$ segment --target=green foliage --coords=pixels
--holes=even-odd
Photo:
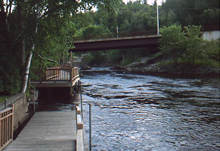
[[[116,64],[120,63],[122,59],[122,56],[120,50],[109,50],[107,56],[108,63],[109,62]]]
[[[83,56],[83,60],[81,61],[85,64],[90,65],[100,66],[101,65],[105,65],[106,61],[106,59],[107,59],[105,54],[102,52],[95,52],[91,53],[87,53],[87,54]]]
[[[170,58],[170,57],[174,58],[175,61],[177,61],[177,58],[183,55],[185,47],[184,49],[184,42],[186,37],[185,36],[183,31],[182,33],[182,29],[181,26],[175,25],[170,25],[172,26],[164,27],[161,30],[162,37],[160,42],[161,48],[159,48],[163,51],[166,58]]]
[[[124,56],[121,61],[120,63],[123,67],[124,66],[128,65],[134,62],[135,61],[137,61],[137,57],[133,55],[134,56],[129,55],[128,56]]]
[[[27,57],[30,53],[30,51],[34,51],[33,61],[31,67],[31,79],[39,79],[41,72],[45,70],[45,67],[57,65],[57,63],[62,63],[66,62],[69,54],[68,54],[67,50],[73,47],[73,36],[82,24],[88,24],[83,21],[79,25],[78,20],[75,20],[74,16],[80,12],[84,12],[100,5],[105,6],[105,8],[110,10],[121,0],[114,0],[110,1],[106,0],[83,0],[79,1],[69,0],[42,0],[34,1],[36,0],[20,1],[0,1],[0,15],[1,19],[0,26],[0,49],[5,51],[0,55],[0,69],[1,73],[0,78],[0,92],[16,93],[21,88],[26,65]],[[11,61],[8,61],[9,57]],[[33,50],[33,45],[35,46]],[[36,33],[36,29],[38,29]]]
[[[161,33],[162,33],[161,46],[160,48],[163,53],[164,57],[170,60],[169,62],[173,64],[178,65],[182,64],[186,67],[189,67],[194,68],[204,66],[215,67],[219,67],[220,62],[219,58],[220,50],[219,45],[219,41],[212,41],[210,42],[202,40],[201,35],[200,28],[202,27],[198,26],[188,26],[184,28],[184,31],[181,30],[181,26],[172,25],[172,26],[162,28]]]
[[[220,40],[215,40],[217,41],[205,41],[203,47],[205,54],[207,57],[207,65],[217,68],[220,68]]]
[[[91,25],[81,28],[77,33],[76,31],[75,37],[82,39],[96,39],[106,37],[111,37],[111,33],[108,29],[101,25]]]
[[[185,33],[186,33],[183,45],[184,45],[185,49],[185,52],[182,58],[187,62],[193,65],[200,64],[199,62],[201,62],[198,60],[202,60],[205,59],[206,55],[205,57],[202,47],[202,41],[203,41],[201,37],[200,36],[200,26],[187,26],[189,27],[185,27]]]
[[[119,27],[119,34],[127,33],[150,33],[148,34],[155,32],[156,22],[156,8],[153,6],[148,5],[144,5],[139,1],[135,2],[130,2],[126,5],[121,5],[120,11],[118,13],[117,19],[117,23]]]
[[[4,101],[9,97],[7,96],[0,96],[0,103]]]
[[[166,14],[170,11],[173,11],[176,17],[175,18],[175,22],[173,23],[179,23],[184,26],[189,25],[213,25],[219,25],[219,15],[220,7],[219,9],[220,3],[220,1],[218,0],[209,0],[211,1],[205,0],[166,0],[166,1],[162,7],[165,12],[163,13]],[[164,20],[168,20],[168,15],[163,16],[167,19]]]
[[[89,53],[88,53],[83,57],[82,62],[85,64],[89,64],[90,65],[94,62],[95,58],[94,55],[93,55]]]

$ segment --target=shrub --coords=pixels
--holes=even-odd
[[[188,26],[183,29],[185,30],[182,30],[181,26],[173,25],[171,26],[162,28],[161,33],[162,33],[162,37],[160,43],[160,48],[164,55],[166,59],[170,59],[170,62],[174,62],[174,64],[184,64],[184,65],[189,67],[206,66],[218,66],[219,62],[219,53],[220,55],[219,41],[215,41],[210,42],[202,40],[201,35],[200,28],[202,27],[198,26]]]
[[[163,53],[164,57],[167,58],[171,58],[175,60],[176,62],[178,59],[178,57],[182,56],[184,52],[185,48],[184,44],[185,38],[184,32],[182,32],[182,30],[181,26],[177,25],[172,25],[168,27],[163,27],[161,30],[162,37],[160,41],[160,48]]]

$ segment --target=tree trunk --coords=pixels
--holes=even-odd
[[[21,52],[21,60],[20,60],[22,71],[21,69],[21,73],[22,75],[25,69],[25,59],[26,61],[25,57],[26,59],[25,48],[25,39],[24,34],[23,34],[22,34],[21,38],[20,50]],[[25,29],[24,24],[24,18],[22,14],[23,10],[22,5],[21,7],[21,3],[24,1],[19,1],[17,5],[17,12],[19,13],[17,13],[19,21],[19,23],[18,27],[21,32],[21,33],[25,33],[24,32],[24,27]]]
[[[29,74],[30,69],[33,53],[33,51],[35,47],[35,44],[33,44],[32,49],[28,57],[26,68],[24,78],[23,84],[22,93],[25,93],[27,89]]]
[[[28,82],[30,69],[32,59],[33,53],[35,49],[35,43],[33,39],[33,42],[32,47],[30,53],[28,57],[25,71],[23,83],[22,89],[22,93],[25,93],[27,89]],[[37,34],[38,27],[37,23],[35,29],[35,34]]]

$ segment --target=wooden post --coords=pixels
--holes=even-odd
[[[12,140],[13,138],[14,134],[13,136],[14,132],[14,115],[15,107],[13,103],[12,108]]]
[[[72,81],[72,67],[71,69],[70,67],[69,72],[70,76],[69,74],[70,78],[69,76],[71,83]]]
[[[0,147],[1,149],[2,143],[2,120],[0,120]],[[0,114],[0,119],[2,118],[2,114]]]

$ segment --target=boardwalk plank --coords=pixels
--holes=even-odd
[[[74,114],[76,114],[72,111],[68,111],[62,112],[58,111],[55,111],[51,112],[39,112],[35,113],[35,114],[25,127],[24,129],[18,136],[5,150],[6,151],[73,151],[76,145],[74,140],[76,139],[76,128],[74,123],[75,121],[74,117],[75,118]]]

